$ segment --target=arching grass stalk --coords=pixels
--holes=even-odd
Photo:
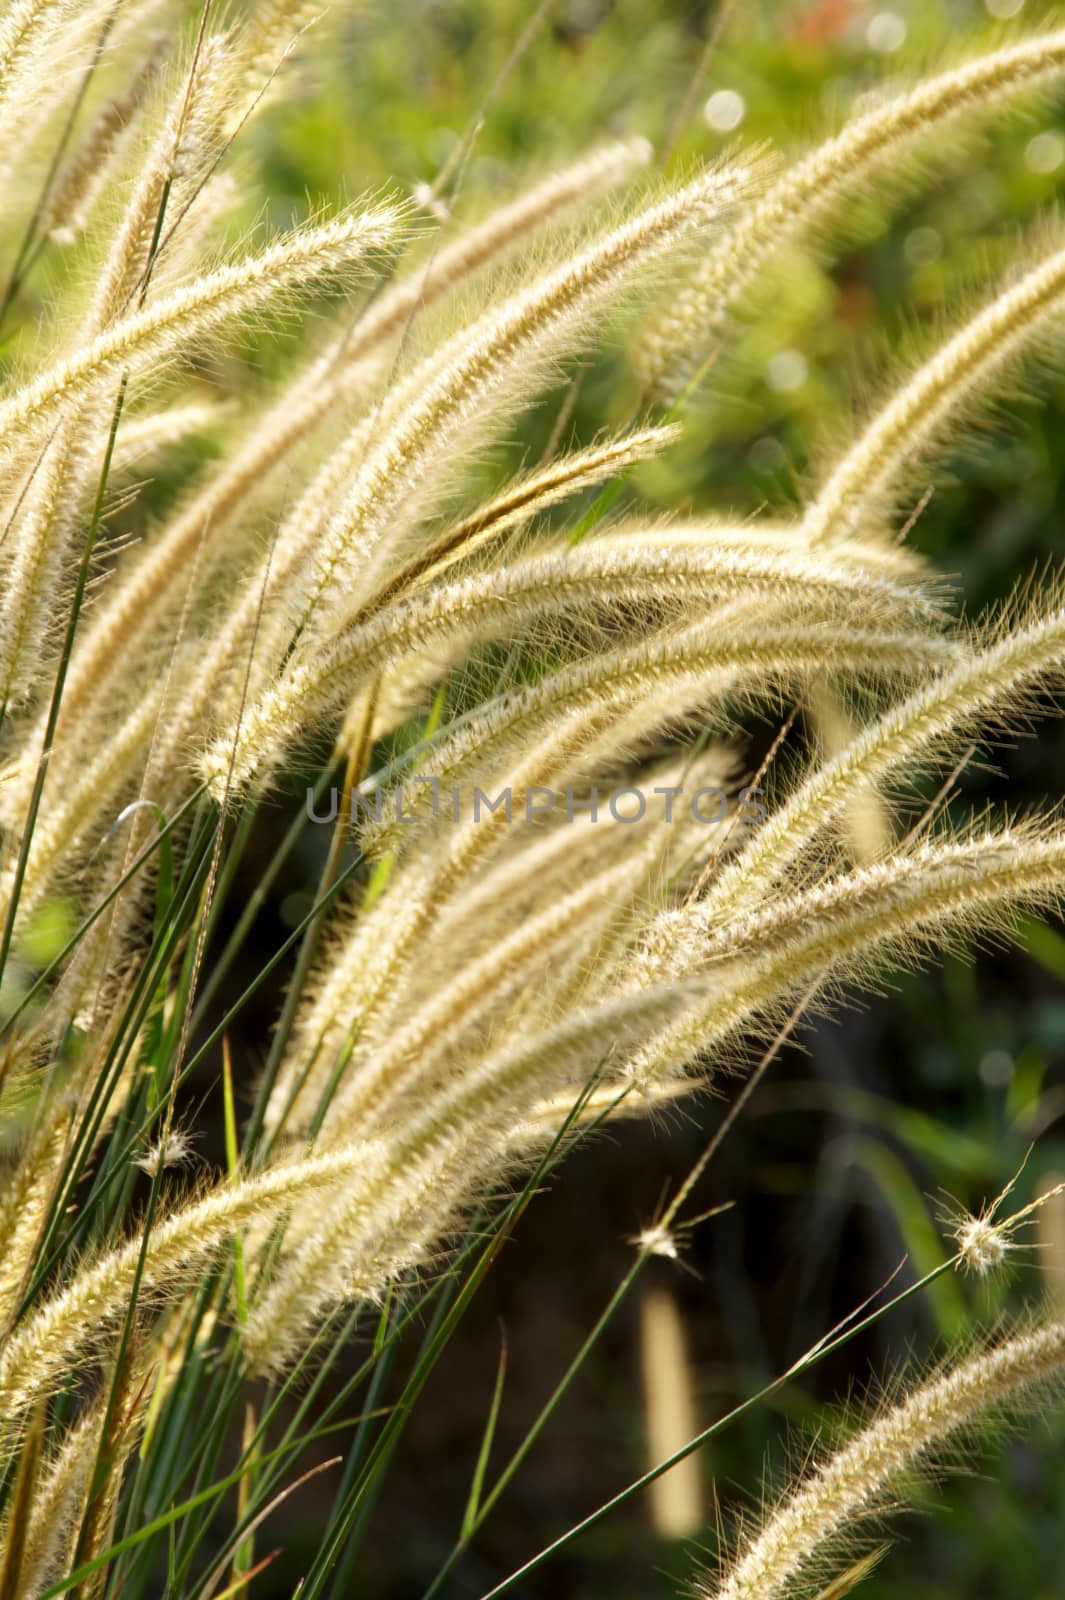
[[[757,152],[618,193],[647,157],[638,140],[596,149],[487,205],[471,132],[423,205],[445,222],[444,189],[459,172],[474,221],[424,248],[405,201],[323,214],[265,242],[218,243],[228,201],[221,161],[247,119],[271,93],[312,8],[265,0],[218,28],[208,0],[160,45],[137,34],[152,0],[119,11],[102,55],[103,0],[20,0],[0,24],[0,124],[25,133],[25,173],[62,169],[48,209],[11,161],[9,260],[47,226],[49,284],[32,327],[18,294],[0,413],[9,484],[0,513],[0,829],[4,1003],[0,1065],[0,1547],[11,1600],[47,1592],[138,1599],[163,1571],[177,1600],[248,1586],[260,1529],[292,1487],[298,1451],[349,1411],[357,1431],[303,1583],[307,1599],[346,1584],[413,1409],[482,1277],[553,1164],[607,1117],[672,1106],[697,1087],[728,1096],[717,1129],[518,1445],[489,1476],[503,1385],[498,1376],[443,1583],[524,1468],[645,1261],[679,1251],[689,1199],[797,1018],[810,1005],[1058,905],[1065,888],[1065,837],[1056,811],[958,826],[945,802],[961,759],[1048,707],[1065,671],[1061,586],[1041,576],[992,616],[958,627],[962,601],[892,537],[904,472],[933,445],[953,445],[975,397],[1046,356],[1062,266],[1048,253],[894,390],[868,426],[835,439],[837,470],[794,511],[712,514],[700,488],[682,509],[669,463],[632,473],[679,441],[690,408],[611,434],[604,418],[627,410],[625,360],[699,364],[705,335],[725,361],[741,295],[785,239],[846,211],[852,181],[877,179],[893,157],[1059,76],[1065,33],[1039,33],[919,81],[786,170]],[[306,819],[285,817],[272,860],[255,860],[273,773],[291,776],[311,740],[345,764],[333,829],[297,924],[254,948],[285,862],[299,864]],[[793,1494],[797,1515],[740,1550],[726,1575],[737,1596],[805,1574],[813,1558],[792,1536],[825,1486],[844,1507],[870,1462],[846,1453]],[[83,129],[46,136],[46,111],[92,68]],[[811,738],[795,712],[827,678],[846,711]],[[641,306],[690,263],[689,288],[631,339]],[[244,1027],[286,975],[269,1042]],[[392,281],[356,303],[348,287],[381,259]],[[679,326],[708,281],[723,290],[696,330]],[[972,1219],[986,1261],[1003,1242],[992,1213]],[[543,396],[557,419],[542,453],[530,417]],[[873,791],[882,827],[859,837],[854,812]],[[289,354],[275,316],[293,307],[292,331],[315,348]],[[558,403],[559,376],[577,361],[588,380]],[[423,1313],[430,1323],[409,1367],[400,1348]],[[808,1353],[809,1364],[854,1332],[850,1320]],[[226,1163],[214,1171],[211,1132],[220,1116]],[[344,1329],[373,1341],[349,1361]],[[924,781],[937,798],[910,827]]]

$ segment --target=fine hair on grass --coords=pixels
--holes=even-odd
[[[936,459],[956,455],[1007,392],[1057,368],[1065,257],[1055,223],[1009,235],[995,271],[918,360],[896,359],[796,493],[747,512],[687,488],[708,374],[727,375],[781,251],[838,249],[858,197],[913,198],[952,141],[1051,94],[1065,68],[1065,30],[1014,31],[865,99],[832,135],[795,156],[738,138],[718,155],[654,146],[619,118],[611,135],[513,171],[477,153],[508,75],[534,59],[548,7],[531,12],[468,131],[429,144],[450,152],[433,182],[345,172],[343,201],[278,201],[277,130],[319,56],[390,25],[359,6],[12,0],[0,18],[0,742],[0,1599],[252,1596],[284,1542],[282,1503],[319,1472],[332,1474],[293,1593],[348,1595],[376,1498],[411,1410],[489,1267],[563,1159],[615,1118],[701,1117],[711,1090],[719,1131],[637,1248],[612,1308],[651,1259],[679,1263],[687,1199],[797,1023],[903,971],[1029,932],[1065,898],[1065,821],[1055,805],[962,811],[952,794],[963,768],[1053,712],[1065,680],[1065,590],[1048,567],[981,611],[909,537]],[[706,1600],[758,1600],[825,1589],[922,1463],[1053,1384],[1065,1364],[1065,1325],[1031,1305],[912,1379],[784,1487],[778,1501],[686,1580]],[[643,1383],[672,1457],[488,1591],[498,1596],[598,1519],[887,1313],[878,1300],[692,1441],[691,1380]],[[440,1593],[580,1369],[591,1339],[500,1476],[489,1477],[506,1350],[461,1530],[428,1589]],[[912,1275],[892,1307],[966,1265],[990,1276],[1039,1202],[967,1218],[941,1265]],[[645,1355],[685,1348],[673,1299],[653,1290],[645,1303]],[[702,1513],[692,1462],[654,1513],[679,1538]]]

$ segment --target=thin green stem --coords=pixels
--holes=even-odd
[[[815,1345],[790,1368],[703,1430],[670,1456],[635,1480],[553,1541],[481,1597],[481,1600],[497,1600],[566,1547],[644,1490],[679,1463],[734,1423],[761,1405],[826,1356],[849,1342],[870,1326],[958,1265],[960,1257],[956,1255],[937,1267],[882,1306],[848,1327],[842,1332]]]

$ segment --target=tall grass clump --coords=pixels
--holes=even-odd
[[[347,1594],[372,1501],[413,1403],[502,1241],[562,1157],[607,1118],[650,1114],[709,1084],[734,1115],[801,1012],[1061,906],[1065,836],[1059,811],[952,821],[943,799],[961,763],[1051,709],[1065,679],[1065,591],[1050,571],[977,619],[901,535],[932,459],[1037,363],[1048,364],[1065,302],[1065,254],[1050,230],[1017,257],[925,359],[901,366],[802,500],[746,519],[661,498],[711,359],[719,372],[775,251],[845,219],[850,198],[931,145],[995,120],[1065,70],[1065,33],[1020,35],[884,96],[797,160],[754,147],[683,166],[636,137],[607,140],[498,197],[478,193],[477,123],[435,186],[381,188],[277,224],[257,204],[251,128],[295,94],[299,52],[344,19],[269,0],[236,9],[17,0],[0,19],[0,128],[5,129],[0,422],[0,1531],[0,1596],[246,1594],[273,1558],[281,1501],[330,1456],[333,1490],[299,1594]],[[915,1463],[1063,1369],[1065,1333],[1034,1314],[900,1395],[804,1473],[696,1592],[755,1600],[823,1579],[851,1523],[884,1506]],[[257,951],[254,913],[302,839],[316,870],[290,937]],[[494,1506],[539,1427],[493,1489],[484,1484],[495,1409],[462,1531],[434,1593]],[[613,411],[568,443],[579,369],[610,370]],[[638,1244],[638,1262],[677,1255],[677,1215],[699,1170]],[[562,412],[540,455],[514,463],[513,434],[553,408]],[[248,1060],[233,1059],[232,1036],[270,995],[275,1015]],[[396,1347],[420,1328],[423,1340],[396,1395],[388,1386]],[[1005,1253],[1012,1224],[986,1220],[982,1264]]]

